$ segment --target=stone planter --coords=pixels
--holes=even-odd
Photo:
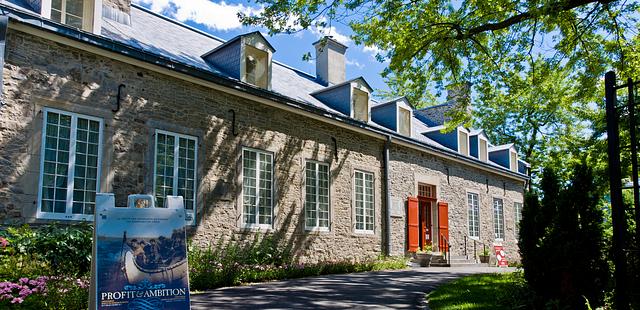
[[[416,253],[416,259],[421,267],[427,267],[429,266],[431,261],[432,255],[431,253]]]
[[[488,264],[489,262],[489,260],[490,256],[488,255],[479,255],[479,257],[480,263],[484,263]]]

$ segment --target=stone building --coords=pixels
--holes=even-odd
[[[3,39],[2,102],[0,106],[0,220],[5,224],[55,221],[92,221],[96,192],[114,192],[117,205],[125,205],[128,194],[147,193],[155,196],[157,206],[162,207],[166,195],[183,195],[194,242],[205,244],[253,238],[257,232],[277,234],[301,261],[336,260],[360,260],[386,253],[400,256],[430,242],[439,251],[447,241],[454,256],[469,253],[475,243],[505,245],[510,259],[517,259],[517,223],[522,205],[527,163],[521,161],[512,145],[493,146],[482,131],[460,127],[450,132],[442,132],[447,109],[440,107],[417,110],[403,97],[381,103],[371,97],[372,90],[363,77],[346,79],[345,57],[347,47],[330,38],[316,42],[316,76],[271,60],[276,49],[258,32],[244,34],[226,42],[124,0],[1,0],[0,33]],[[459,89],[448,104],[452,107],[461,95]]]

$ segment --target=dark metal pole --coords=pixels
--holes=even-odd
[[[638,167],[637,144],[636,135],[635,102],[634,86],[632,78],[628,78],[627,85],[628,83],[628,104],[630,133],[632,168],[632,173],[633,191],[635,214],[636,223],[640,223],[640,195],[638,185]],[[640,240],[640,225],[636,224],[636,236],[637,240]]]
[[[605,79],[606,115],[607,125],[609,174],[611,201],[613,233],[613,239],[612,243],[615,269],[614,275],[615,281],[615,295],[614,300],[616,309],[624,310],[629,309],[627,296],[626,275],[626,261],[624,249],[625,219],[625,214],[622,199],[621,169],[620,157],[619,136],[618,117],[616,109],[616,76],[614,71],[606,72]]]

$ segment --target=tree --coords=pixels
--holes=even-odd
[[[463,81],[472,83],[475,96],[473,104],[477,111],[473,120],[468,113],[455,113],[448,129],[461,124],[483,128],[499,143],[514,143],[534,168],[552,165],[559,168],[574,157],[568,150],[583,151],[594,143],[580,127],[587,125],[596,117],[588,108],[601,97],[601,77],[612,65],[620,69],[640,64],[637,48],[630,36],[637,24],[638,2],[604,0],[468,1],[453,3],[449,1],[347,0],[325,1],[294,1],[254,0],[265,9],[257,16],[240,15],[245,24],[265,26],[272,33],[291,33],[314,26],[327,26],[334,22],[347,23],[353,30],[355,43],[379,48],[382,52],[377,56],[379,60],[390,60],[383,74],[391,91],[382,94],[391,97],[403,95],[418,107],[438,104],[436,100],[444,85]],[[462,112],[469,107],[463,104],[458,106]],[[566,180],[569,173],[560,170]]]
[[[584,298],[588,299],[593,306],[602,303],[604,291],[608,284],[608,268],[605,258],[603,228],[602,230],[603,218],[599,205],[600,198],[593,177],[591,169],[583,162],[574,166],[571,180],[567,186],[561,186],[558,177],[552,169],[545,169],[541,185],[543,197],[541,203],[535,195],[528,195],[523,210],[519,243],[526,279],[538,296],[542,297],[542,303],[554,300],[571,309],[584,308]]]

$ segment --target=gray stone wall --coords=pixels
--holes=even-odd
[[[39,222],[36,217],[43,107],[50,107],[103,118],[105,124],[101,181],[101,191],[115,193],[117,205],[124,205],[128,194],[153,192],[153,137],[155,128],[195,136],[198,140],[198,224],[192,231],[194,241],[202,245],[225,243],[232,239],[252,241],[257,232],[238,228],[242,210],[238,204],[240,193],[240,154],[243,146],[267,150],[274,153],[275,171],[275,223],[274,230],[260,233],[275,234],[281,244],[290,247],[300,261],[337,260],[361,260],[379,255],[382,247],[381,235],[382,201],[381,165],[383,142],[308,118],[167,76],[91,54],[15,31],[10,29],[7,41],[7,62],[4,71],[6,105],[0,108],[0,222]],[[303,169],[306,158],[331,163],[331,232],[305,232],[303,210]],[[375,234],[356,234],[353,229],[352,182],[354,168],[375,173]],[[113,113],[118,86],[126,84],[120,111]],[[237,137],[231,134],[231,109],[235,109]],[[334,159],[332,137],[336,137],[339,149],[338,159]]]
[[[418,193],[418,182],[429,184],[436,186],[437,200],[448,203],[449,221],[449,237],[452,255],[461,256],[465,254],[464,247],[465,236],[469,236],[468,231],[468,219],[467,192],[473,192],[479,194],[480,206],[480,237],[478,241],[482,242],[493,249],[493,245],[504,245],[508,255],[508,261],[520,261],[517,245],[517,238],[515,234],[515,223],[514,202],[523,202],[523,183],[474,168],[463,166],[454,162],[400,146],[391,147],[390,157],[391,194],[394,199],[402,199],[405,203],[408,196],[416,197]],[[402,254],[406,249],[406,211],[404,216],[394,218],[393,223],[392,238],[394,245],[394,254]],[[494,237],[493,202],[493,197],[503,199],[505,227],[505,239],[497,242]],[[471,257],[473,252],[473,240],[467,238],[467,252]],[[478,242],[477,246],[478,254],[482,247]]]
[[[0,109],[0,223],[42,222],[36,218],[43,108],[50,107],[102,118],[105,124],[102,154],[100,191],[115,193],[117,205],[124,205],[128,194],[153,192],[153,136],[156,128],[198,137],[198,168],[197,225],[191,232],[195,242],[202,245],[226,243],[236,240],[252,241],[257,231],[240,229],[240,156],[243,146],[274,152],[275,218],[274,230],[259,232],[272,234],[302,262],[325,260],[361,260],[379,255],[383,246],[382,233],[383,202],[382,161],[383,141],[249,100],[31,36],[11,29],[8,34],[3,96],[6,102]],[[407,148],[394,146],[391,151],[391,195],[402,202],[417,194],[417,182],[435,184],[438,189],[438,198],[449,203],[450,234],[454,255],[461,255],[463,239],[467,232],[466,193],[468,189],[477,191],[481,198],[481,241],[493,244],[492,196],[504,197],[506,237],[504,242],[512,260],[516,260],[513,202],[522,200],[522,184]],[[331,164],[331,228],[329,232],[304,232],[304,202],[303,169],[306,158]],[[373,234],[354,234],[353,174],[357,168],[375,174],[375,230]],[[404,255],[406,248],[406,218],[401,211],[399,216],[392,218],[392,250],[395,255]],[[126,84],[120,111],[113,113],[118,86]],[[232,133],[230,108],[236,112],[236,137]],[[338,143],[338,159],[334,158],[332,136]],[[488,177],[490,187],[487,193],[485,181]]]

